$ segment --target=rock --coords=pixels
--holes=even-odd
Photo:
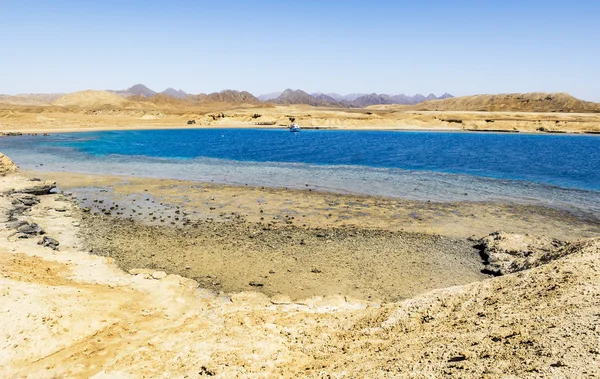
[[[151,274],[153,278],[158,280],[166,278],[167,276],[166,272],[162,271],[156,271]]]
[[[56,182],[48,181],[29,187],[19,188],[18,192],[27,194],[40,195],[44,195],[49,194],[55,187],[56,189]]]
[[[252,280],[249,284],[250,286],[257,287],[263,287],[264,285],[264,284],[259,282],[253,281]]]
[[[267,306],[271,305],[271,302],[267,295],[257,292],[240,292],[242,293],[231,294],[231,301],[234,303],[258,306]]]
[[[38,245],[42,245],[43,246],[52,248],[54,250],[58,250],[59,242],[56,240],[52,238],[45,236],[44,235],[43,239],[38,242]]]
[[[19,220],[14,220],[16,221],[11,221],[7,223],[6,224],[7,229],[17,229],[23,225],[27,224],[27,222]]]
[[[146,269],[131,269],[128,271],[131,275],[146,274],[150,276],[155,272],[155,270],[147,269]]]
[[[568,250],[563,249],[567,244],[566,242],[541,236],[513,234],[502,232],[495,232],[480,240],[479,246],[486,261],[486,271],[495,275],[503,275],[528,269],[541,265],[562,257],[568,254]]]
[[[55,211],[60,212],[66,212],[67,209],[66,206],[62,205],[60,206],[58,206],[54,208]]]
[[[40,200],[36,195],[23,193],[14,193],[10,195],[13,200],[13,204],[22,204],[26,206],[33,206],[39,204]]]
[[[286,295],[278,294],[279,295],[274,295],[271,299],[271,303],[276,305],[291,304],[292,302],[291,298],[290,297]]]
[[[0,154],[0,177],[12,174],[18,172],[18,166],[12,162],[12,160],[7,156],[1,153]]]
[[[44,230],[38,225],[34,223],[29,224],[25,223],[17,228],[17,232],[30,235],[40,235],[44,234]]]

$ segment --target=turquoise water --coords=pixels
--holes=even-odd
[[[306,187],[343,192],[351,192],[426,200],[508,200],[578,208],[595,212],[600,208],[600,137],[584,135],[534,135],[528,134],[303,130],[300,134],[280,130],[242,129],[187,129],[182,130],[120,131],[83,133],[68,133],[43,137],[24,136],[0,139],[0,150],[9,155],[23,167],[49,170],[132,175],[283,187]]]

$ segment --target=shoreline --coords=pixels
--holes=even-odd
[[[34,181],[21,176],[7,176],[0,179],[0,247],[1,315],[6,322],[1,325],[0,374],[9,377],[86,377],[103,376],[152,377],[158,372],[169,377],[208,375],[220,377],[250,376],[319,377],[325,374],[376,377],[389,374],[408,375],[483,377],[539,375],[573,377],[600,374],[597,364],[599,330],[592,330],[600,308],[595,300],[600,294],[600,238],[568,243],[527,234],[493,234],[476,242],[502,254],[513,253],[504,266],[524,265],[524,271],[420,293],[407,299],[391,298],[392,302],[363,301],[334,293],[295,300],[282,293],[271,296],[262,295],[257,277],[246,291],[219,294],[199,287],[219,278],[204,276],[200,282],[165,272],[158,267],[120,271],[112,258],[89,254],[82,233],[91,233],[102,224],[83,219],[70,194],[48,194],[53,183]],[[349,228],[344,236],[322,227],[323,236],[303,237],[305,246],[288,225],[272,226],[270,231],[239,228],[242,236],[220,235],[227,220],[205,224],[213,235],[201,242],[183,228],[176,234],[183,244],[173,244],[174,239],[161,237],[165,228],[128,229],[130,221],[119,222],[107,215],[110,241],[100,235],[103,244],[125,241],[135,252],[158,253],[163,247],[168,259],[186,245],[207,249],[209,241],[221,239],[242,259],[248,245],[260,243],[261,236],[249,237],[246,233],[279,233],[279,248],[266,250],[288,260],[303,259],[298,252],[284,254],[290,232],[298,250],[315,244],[317,254],[324,248],[336,252],[343,243],[358,253],[374,253],[364,249],[377,240],[376,250],[396,247],[392,242],[413,238],[408,234],[392,234],[373,224],[374,233]],[[232,215],[219,205],[236,208],[235,199],[245,204],[258,193],[256,188],[194,187],[196,198],[180,199],[184,183],[174,187],[175,181],[116,183],[109,177],[97,178],[83,175],[71,181],[107,189],[107,196],[138,196],[132,204],[152,202],[144,199],[151,196],[177,211],[175,199],[193,206],[214,207],[217,214]],[[308,193],[310,210],[321,196],[327,212],[332,213],[330,201],[340,201],[339,210],[356,205],[358,213],[379,210],[383,213],[352,216],[349,220],[376,218],[410,203],[350,203],[361,199]],[[522,209],[522,224],[509,216],[518,209],[507,208],[504,214],[495,207],[490,212],[517,229],[522,225],[568,233],[575,220],[548,213],[546,221],[536,219],[529,209]],[[290,205],[285,203],[290,194],[283,190],[267,190],[258,195],[266,200],[244,214],[247,223]],[[384,261],[359,267],[363,274],[384,266],[397,279],[414,258],[396,268],[388,262],[399,259],[388,252]],[[325,266],[305,265],[307,279],[328,275],[341,261],[328,259]],[[283,261],[276,261],[280,266],[269,276],[290,276]],[[458,262],[447,258],[440,273],[455,276],[449,266]],[[457,240],[435,237],[438,242],[453,246]],[[330,216],[326,213],[314,219],[319,225]],[[328,278],[333,288],[349,289]],[[531,257],[523,262],[518,256],[526,252]],[[58,245],[46,241],[45,237],[55,238]],[[424,265],[426,272],[438,260]],[[106,209],[113,204],[95,202]],[[231,261],[224,260],[224,267],[231,268]],[[367,283],[378,277],[366,275]],[[487,215],[472,222],[481,223]],[[392,225],[384,218],[381,225]],[[547,225],[554,218],[558,225]],[[448,216],[456,209],[447,208]]]
[[[165,124],[150,125],[105,126],[91,127],[47,128],[31,127],[10,129],[2,129],[0,132],[0,138],[5,137],[11,137],[11,134],[20,133],[23,135],[42,134],[81,133],[90,132],[117,131],[169,130],[191,130],[214,129],[256,129],[279,130],[287,130],[287,127],[283,126],[251,125],[227,124],[211,125],[196,125],[192,126]],[[430,132],[453,133],[489,133],[539,135],[589,135],[591,136],[600,135],[600,131],[572,130],[563,130],[541,131],[524,129],[520,130],[486,129],[475,129],[440,127],[419,127],[409,126],[405,127],[380,125],[378,126],[345,126],[343,127],[322,125],[324,126],[310,126],[302,127],[303,130],[344,131],[355,131],[388,132],[392,131],[403,132]]]

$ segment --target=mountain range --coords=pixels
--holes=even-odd
[[[412,96],[401,94],[397,95],[379,94],[374,93],[370,94],[356,93],[345,95],[334,93],[316,93],[310,94],[301,90],[288,89],[282,92],[267,93],[257,97],[246,91],[225,90],[217,93],[192,95],[180,90],[169,88],[159,93],[141,84],[137,84],[127,89],[107,91],[124,97],[151,98],[159,94],[178,99],[183,99],[201,103],[208,102],[253,103],[267,102],[277,104],[302,104],[320,107],[363,108],[371,105],[402,104],[413,105],[429,100],[453,98],[451,94],[445,93],[439,97],[432,94],[425,96],[419,94]]]

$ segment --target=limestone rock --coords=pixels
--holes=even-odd
[[[569,253],[561,248],[566,245],[566,242],[541,236],[514,234],[499,231],[491,234],[479,240],[483,255],[486,260],[486,271],[496,275],[503,275],[532,268],[562,257]]]
[[[275,304],[276,305],[291,304],[292,302],[291,298],[290,297],[286,295],[278,294],[279,295],[274,295],[271,299],[271,303]]]
[[[18,172],[18,166],[15,164],[13,162],[10,158],[2,153],[0,153],[0,177],[4,176]]]
[[[153,278],[158,280],[166,278],[167,276],[166,272],[162,271],[155,271],[151,274]]]
[[[11,196],[13,204],[17,205],[21,204],[27,206],[32,206],[37,205],[40,201],[39,197],[35,196],[37,195],[22,193],[13,193]]]
[[[28,194],[37,195],[45,195],[50,193],[56,186],[56,182],[47,181],[42,183],[38,182],[33,182],[32,181],[33,185],[18,189],[17,192]],[[33,184],[34,183],[39,183],[37,184]]]

